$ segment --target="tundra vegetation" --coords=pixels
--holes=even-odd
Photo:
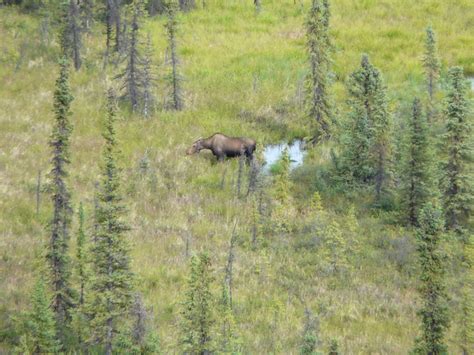
[[[472,54],[474,7],[469,0],[403,2],[399,1],[243,0],[56,1],[5,0],[0,6],[0,300],[0,352],[37,353],[330,353],[370,353],[471,354],[474,347],[473,165],[472,146],[473,96],[465,77],[474,75],[474,58]],[[218,162],[207,151],[190,158],[184,152],[199,137],[207,137],[216,132],[256,139],[257,149],[250,165],[238,158]],[[287,151],[274,166],[262,169],[264,144],[303,138],[308,150],[302,165],[293,169]]]

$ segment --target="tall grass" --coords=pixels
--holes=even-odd
[[[246,353],[297,353],[306,306],[316,311],[320,319],[323,348],[330,338],[339,337],[343,353],[406,353],[411,347],[417,329],[415,291],[411,264],[400,267],[394,260],[407,251],[394,243],[411,234],[383,223],[361,210],[359,232],[363,249],[351,282],[336,285],[316,272],[312,264],[316,250],[298,251],[292,244],[302,236],[295,235],[293,239],[267,235],[263,248],[251,249],[249,222],[251,202],[235,197],[238,161],[216,164],[207,153],[187,158],[183,151],[194,139],[217,132],[255,137],[260,150],[265,143],[307,134],[305,113],[298,96],[306,70],[304,20],[309,1],[263,1],[261,14],[256,15],[251,0],[207,1],[207,7],[180,16],[180,47],[187,110],[177,113],[158,110],[152,119],[144,120],[123,109],[118,128],[125,177],[124,185],[132,230],[134,269],[148,305],[153,306],[156,327],[165,353],[178,352],[176,335],[178,304],[187,273],[186,238],[192,252],[210,250],[217,280],[222,279],[232,219],[237,218],[239,223],[234,292],[236,320]],[[34,263],[48,235],[47,228],[51,210],[47,194],[43,192],[39,215],[35,214],[37,171],[48,172],[50,151],[47,145],[52,125],[52,93],[57,72],[57,39],[51,26],[48,34],[39,31],[42,19],[2,6],[0,13],[0,221],[0,343],[0,351],[8,349],[2,334],[10,334],[9,317],[28,307],[28,292],[34,279]],[[444,67],[461,63],[468,73],[474,73],[474,57],[472,53],[474,13],[471,1],[373,1],[334,0],[332,22],[335,102],[341,119],[345,110],[345,79],[359,63],[361,53],[368,53],[385,75],[396,117],[403,118],[402,101],[423,90],[423,72],[420,64],[425,26],[431,23],[437,32]],[[100,131],[106,87],[117,70],[112,66],[103,71],[103,29],[97,23],[91,35],[85,35],[83,69],[72,74],[73,104],[73,121],[71,182],[74,205],[84,201],[89,222],[92,215],[94,184],[98,176],[97,163],[102,142]],[[164,18],[157,17],[147,20],[146,31],[150,32],[155,50],[154,57],[161,79],[167,72]],[[344,220],[345,202],[336,199],[326,206],[335,219]],[[324,148],[311,154],[323,165],[329,155]],[[162,104],[166,99],[164,81],[159,81],[158,99]],[[145,172],[140,169],[140,162],[147,153],[150,168]],[[305,290],[305,305],[295,290]],[[298,191],[309,191],[315,187],[298,185]],[[220,183],[224,172],[226,176],[223,190]]]

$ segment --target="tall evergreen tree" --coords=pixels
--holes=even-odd
[[[449,89],[446,102],[445,114],[446,120],[445,147],[447,155],[447,160],[443,167],[444,177],[443,175],[444,208],[446,215],[446,227],[451,230],[460,230],[466,227],[469,219],[472,213],[472,205],[474,198],[472,186],[472,181],[473,177],[472,170],[472,143],[471,139],[472,129],[472,117],[467,96],[468,85],[464,77],[462,67],[454,67],[449,70]]]
[[[82,28],[87,31],[91,28],[94,16],[94,10],[95,4],[94,0],[83,0],[79,2],[79,5],[80,15],[82,22]]]
[[[212,338],[212,329],[215,323],[212,308],[213,298],[210,289],[210,284],[212,280],[211,271],[211,262],[208,254],[202,253],[197,256],[193,256],[191,260],[191,271],[185,296],[185,300],[182,306],[181,339],[182,349],[185,353],[196,354],[207,354],[211,353],[213,349]]]
[[[120,53],[123,47],[122,34],[123,36],[122,29],[122,12],[121,8],[122,2],[121,0],[113,0],[113,19],[115,26],[115,51]]]
[[[57,339],[55,325],[54,314],[50,308],[50,302],[47,296],[43,279],[41,277],[36,283],[31,298],[32,306],[32,310],[29,314],[28,334],[26,336],[28,344],[27,349],[21,349],[25,351],[31,350],[35,354],[51,354],[58,353],[61,348],[60,343]]]
[[[307,85],[309,93],[309,116],[316,122],[317,126],[316,138],[328,138],[330,135],[331,110],[329,101],[328,84],[328,79],[330,68],[329,43],[329,18],[330,14],[328,1],[313,0],[312,4],[306,24],[308,54],[309,52],[310,71],[307,81]]]
[[[141,80],[143,89],[143,115],[146,119],[153,113],[155,106],[155,99],[153,90],[155,81],[155,77],[153,72],[152,53],[152,47],[150,35],[148,35],[147,40],[144,57],[142,62],[143,68],[143,75]]]
[[[123,84],[122,88],[124,91],[123,98],[129,101],[133,112],[138,112],[140,101],[143,97],[141,80],[142,82],[143,73],[141,64],[142,60],[139,47],[140,45],[139,33],[140,25],[140,20],[144,14],[143,4],[141,0],[135,0],[131,6],[132,16],[130,33],[126,67],[124,72],[118,77],[123,79]]]
[[[112,43],[113,30],[114,12],[114,1],[112,0],[106,0],[105,20],[106,32],[106,54],[105,54],[107,61],[109,55],[111,51]]]
[[[349,122],[343,140],[344,151],[343,154],[343,164],[344,173],[348,175],[346,178],[350,183],[361,183],[365,184],[370,182],[374,174],[374,170],[370,162],[370,153],[372,133],[370,127],[367,113],[363,106],[359,105],[354,101],[351,101],[352,110],[349,115]]]
[[[122,42],[122,21],[121,0],[105,0],[106,4],[105,15],[106,37],[106,56],[107,58],[113,48],[114,52],[119,52],[123,49]],[[113,32],[115,27],[115,33]],[[113,45],[112,42],[116,42]]]
[[[425,51],[423,59],[423,63],[425,70],[426,75],[427,85],[430,101],[432,101],[436,88],[437,84],[437,80],[439,77],[441,65],[438,53],[436,38],[433,28],[430,26],[426,28]]]
[[[447,295],[445,281],[445,268],[444,257],[441,251],[440,244],[443,231],[443,225],[442,214],[439,208],[434,207],[429,202],[422,210],[420,214],[420,226],[417,232],[417,244],[418,257],[420,268],[420,283],[419,291],[421,296],[422,306],[418,313],[422,322],[421,326],[422,332],[421,337],[416,340],[415,353],[420,354],[447,354],[447,348],[444,341],[445,333],[449,325],[449,319],[447,303]]]
[[[69,141],[72,130],[70,106],[73,99],[69,85],[69,65],[67,59],[61,59],[60,64],[60,73],[56,83],[56,88],[54,94],[54,101],[55,123],[49,145],[52,149],[52,169],[50,173],[52,191],[53,215],[50,227],[50,240],[48,245],[47,258],[49,263],[51,288],[53,293],[52,306],[55,316],[59,339],[64,342],[71,318],[71,309],[73,305],[73,291],[70,285],[70,280],[69,235],[69,230],[71,222],[72,210],[70,202],[70,194],[67,184],[67,167],[70,162]]]
[[[390,174],[391,148],[391,119],[387,109],[386,91],[380,71],[371,64],[367,55],[362,55],[361,67],[351,74],[349,82],[349,88],[351,112],[351,118],[354,122],[348,133],[348,139],[349,145],[346,145],[346,157],[347,168],[353,176],[366,181],[371,181],[375,182],[376,201],[380,202],[383,193],[387,190]]]
[[[82,44],[81,35],[82,31],[80,17],[80,11],[78,3],[76,0],[69,0],[68,4],[63,4],[63,9],[60,39],[62,54],[72,59],[75,69],[79,70],[82,64],[81,55],[81,50]]]
[[[182,85],[182,77],[180,73],[176,39],[178,22],[176,17],[177,7],[175,0],[170,0],[167,6],[167,14],[168,20],[165,27],[168,35],[168,45],[171,55],[170,62],[172,70],[168,78],[171,88],[171,109],[178,111],[183,110],[184,106],[183,97],[181,83]]]
[[[103,153],[101,172],[101,187],[97,198],[98,202],[96,214],[96,229],[91,250],[94,270],[91,281],[88,309],[91,319],[91,326],[94,339],[103,347],[106,354],[112,354],[116,335],[120,333],[123,321],[131,306],[133,286],[133,277],[130,267],[130,257],[126,234],[128,227],[124,220],[125,209],[120,192],[120,170],[117,166],[117,155],[118,151],[115,128],[116,112],[116,101],[114,92],[110,88],[108,92],[107,105],[107,113],[103,135],[105,142]]]
[[[411,119],[409,123],[409,129],[406,153],[406,160],[403,173],[402,186],[402,203],[407,215],[407,219],[411,225],[418,226],[418,219],[421,208],[427,203],[434,194],[433,190],[435,187],[432,180],[432,174],[434,173],[431,168],[432,160],[428,129],[426,123],[426,119],[422,111],[420,100],[416,98],[414,101]]]

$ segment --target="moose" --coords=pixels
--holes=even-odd
[[[195,141],[192,145],[186,152],[187,155],[198,153],[203,149],[209,149],[217,159],[218,161],[222,161],[227,157],[239,157],[245,155],[249,163],[253,158],[253,154],[256,148],[256,141],[252,139],[244,137],[229,137],[220,133],[216,133],[205,139],[201,138]]]

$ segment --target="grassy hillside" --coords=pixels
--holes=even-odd
[[[138,278],[137,285],[155,314],[154,323],[165,353],[176,353],[179,303],[187,274],[186,239],[192,251],[209,250],[215,272],[215,295],[219,294],[233,221],[238,220],[238,243],[235,262],[235,316],[245,353],[298,353],[306,306],[318,316],[323,350],[332,338],[339,338],[342,353],[408,353],[418,329],[415,262],[412,232],[391,224],[391,215],[368,213],[366,196],[345,197],[321,191],[328,220],[339,222],[351,249],[347,276],[336,280],[318,271],[320,248],[312,236],[315,221],[308,209],[310,195],[321,185],[315,171],[329,163],[328,147],[318,147],[308,154],[307,164],[294,173],[294,233],[282,235],[263,232],[258,249],[251,246],[251,199],[236,198],[237,160],[218,164],[208,155],[186,157],[184,151],[196,138],[217,132],[255,137],[260,151],[265,143],[310,135],[302,106],[303,79],[306,69],[304,21],[309,1],[263,1],[263,11],[256,17],[250,0],[207,1],[209,7],[181,15],[179,50],[185,82],[186,110],[179,113],[159,111],[148,121],[122,110],[118,130],[122,150],[123,184],[132,229],[129,235],[133,246],[133,268]],[[50,154],[47,142],[52,128],[52,95],[57,72],[56,56],[59,50],[53,29],[37,16],[23,14],[14,8],[0,7],[0,19],[0,254],[0,351],[9,349],[8,338],[12,331],[11,315],[28,308],[28,296],[38,267],[51,213],[46,177]],[[394,115],[400,125],[413,94],[423,92],[422,53],[425,27],[431,23],[437,32],[443,67],[460,63],[468,73],[474,74],[474,7],[471,0],[419,1],[333,0],[332,4],[335,82],[333,88],[337,110],[342,120],[345,109],[345,78],[359,63],[361,53],[368,53],[385,75]],[[91,226],[94,189],[102,140],[100,133],[106,87],[118,70],[112,66],[103,71],[103,27],[96,23],[92,34],[84,36],[84,66],[71,75],[73,123],[70,176],[75,210],[83,200]],[[145,23],[155,48],[154,58],[160,78],[158,92],[161,104],[167,99],[162,78],[167,72],[164,18],[154,17]],[[39,171],[43,182],[39,211],[36,215],[36,188]],[[450,352],[456,353],[456,322],[449,333]],[[356,205],[354,214],[346,206]]]

